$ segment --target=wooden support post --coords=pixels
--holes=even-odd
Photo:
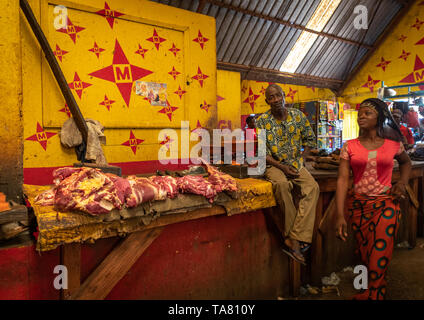
[[[413,248],[416,246],[417,228],[417,216],[418,210],[415,206],[410,204],[409,202],[410,220],[409,241],[408,241],[411,248]],[[414,178],[412,182],[412,189],[415,195],[418,194],[418,182],[417,178]]]
[[[75,294],[72,295],[70,299],[81,300],[100,300],[104,299],[119,281],[124,276],[143,253],[150,245],[161,233],[164,228],[157,228],[153,229],[132,233],[117,246],[90,275]]]
[[[61,299],[67,299],[80,288],[80,278],[81,270],[80,272],[81,260],[81,245],[78,243],[73,243],[71,244],[67,244],[61,247],[61,264],[66,266],[67,270],[68,282],[68,289],[62,290],[61,295]]]
[[[297,262],[293,259],[288,257],[289,261],[289,287],[290,295],[294,297],[295,297],[299,296],[301,281],[301,268],[300,263]]]
[[[319,283],[322,267],[322,247],[323,245],[322,240],[322,236],[318,228],[321,222],[322,217],[323,213],[322,214],[323,208],[323,194],[321,191],[318,201],[316,211],[316,216],[314,225],[313,240],[312,244],[311,271],[311,276],[313,284]]]

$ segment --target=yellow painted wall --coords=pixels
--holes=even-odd
[[[264,82],[249,80],[243,80],[241,90],[241,113],[242,115],[263,113],[269,109],[269,105],[266,104],[265,99],[265,90],[269,84],[268,82]],[[286,103],[288,104],[302,102],[324,100],[330,100],[334,99],[334,94],[331,90],[324,88],[319,88],[302,86],[287,84],[277,84],[281,86],[286,96]]]
[[[241,112],[241,86],[240,73],[228,71],[218,70],[217,77],[217,88],[218,124],[218,128],[222,129],[226,128],[233,129],[241,128],[240,122]]]
[[[8,200],[18,201],[21,196],[22,188],[22,155],[23,151],[22,138],[23,125],[22,122],[22,85],[21,62],[21,44],[19,38],[20,29],[19,18],[19,1],[11,0],[0,1],[0,35],[1,53],[0,66],[2,71],[0,75],[0,142],[1,154],[0,159],[1,163],[0,168],[0,191],[6,194]]]
[[[52,5],[45,0],[30,0],[30,4],[48,39],[84,117],[99,120],[105,127],[107,142],[103,149],[109,163],[157,160],[159,147],[158,132],[164,128],[180,129],[180,120],[188,120],[192,131],[198,124],[206,128],[214,128],[217,124],[217,107],[207,109],[199,107],[205,103],[215,107],[217,93],[215,19],[210,17],[147,1],[137,0],[124,1],[120,0],[60,1],[56,4],[65,6],[71,23],[65,33],[55,30],[54,23],[57,16]],[[28,168],[72,165],[76,160],[74,150],[61,147],[58,133],[62,124],[68,119],[64,100],[38,44],[23,15],[21,13],[23,80],[24,150],[24,167]],[[139,81],[166,83],[169,107],[155,106],[134,91],[136,77]],[[114,13],[115,19],[96,13],[106,11]],[[158,46],[152,41],[156,35],[164,40]],[[105,105],[105,100],[113,100],[109,108]],[[78,75],[83,87],[75,80]],[[199,79],[199,75],[207,75],[204,79]],[[172,75],[173,68],[179,73]],[[173,52],[172,47],[179,49]]]
[[[377,97],[377,89],[381,87],[381,81],[384,81],[385,86],[391,86],[408,84],[412,84],[418,82],[424,82],[424,1],[415,1],[415,3],[390,34],[369,60],[352,80],[342,94],[343,100],[354,106],[367,98],[373,97]],[[407,89],[397,89],[397,94],[407,94]],[[413,87],[412,91],[420,90],[417,87]]]

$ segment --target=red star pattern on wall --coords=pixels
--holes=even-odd
[[[71,89],[74,89],[80,99],[81,99],[82,93],[84,89],[92,85],[92,84],[81,81],[79,76],[76,71],[75,73],[73,82],[72,82],[68,84]]]
[[[200,31],[199,29],[198,33],[198,37],[192,40],[195,42],[199,43],[200,46],[203,51],[204,47],[205,43],[210,39],[203,37],[203,36]]]
[[[144,142],[144,140],[136,138],[131,129],[130,131],[130,135],[129,140],[128,140],[121,144],[122,145],[127,146],[131,148],[135,156],[136,155],[137,147],[137,146]]]
[[[417,45],[424,45],[424,38],[420,39],[417,43],[414,44]]]
[[[178,90],[173,93],[177,94],[180,98],[181,101],[182,96],[187,92],[183,90],[179,87],[181,86],[179,86]]]
[[[143,49],[139,43],[138,45],[138,50],[134,53],[141,55],[143,58],[144,60],[145,56],[144,57],[145,53],[149,50],[147,49]]]
[[[411,53],[409,52],[404,51],[406,50],[402,50],[402,54],[397,58],[401,59],[405,59],[403,60],[406,61],[408,57]]]
[[[199,120],[197,120],[197,124],[195,128],[191,130],[191,132],[195,132],[200,129],[205,129],[205,128],[201,126],[201,124]]]
[[[158,111],[159,113],[163,113],[167,115],[170,121],[172,121],[172,116],[174,111],[178,109],[178,108],[169,104],[168,100],[166,101],[167,105],[167,106]]]
[[[133,83],[135,81],[148,75],[153,73],[153,72],[131,64],[129,62],[118,41],[116,39],[112,65],[89,74],[91,76],[115,83],[119,90],[128,108],[130,101]]]
[[[177,48],[174,43],[173,43],[171,48],[169,49],[168,50],[172,52],[174,55],[175,58],[177,53],[177,52],[181,50],[182,49]]]
[[[311,86],[307,86],[307,88],[310,88],[315,94],[315,87]]]
[[[221,100],[225,100],[225,98],[218,95],[216,96],[217,102],[223,101]]]
[[[64,113],[68,116],[69,119],[72,115],[68,106],[67,105],[66,103],[65,106],[65,107],[59,110],[59,112],[63,112]]]
[[[373,91],[373,89],[380,80],[373,80],[371,76],[369,74],[368,77],[368,81],[363,85],[361,86],[364,87],[369,88],[372,93]]]
[[[199,66],[198,65],[198,70],[196,75],[191,78],[197,80],[198,80],[201,87],[203,87],[203,81],[209,77],[205,74],[203,74]]]
[[[166,39],[160,37],[157,32],[156,29],[154,29],[153,36],[145,40],[152,42],[155,46],[158,51],[159,49],[159,47],[162,42],[166,41]]]
[[[47,146],[47,141],[52,137],[58,133],[48,132],[44,131],[44,130],[41,125],[37,122],[37,126],[36,133],[33,135],[27,138],[26,139],[26,140],[33,141],[37,141],[43,148],[46,152]]]
[[[401,35],[398,39],[398,41],[400,41],[404,42],[407,38],[405,35]]]
[[[410,27],[412,28],[416,28],[418,31],[423,23],[424,25],[424,21],[420,21],[417,17],[416,19],[416,22]]]
[[[416,55],[416,57],[413,72],[408,75],[400,81],[398,82],[403,83],[413,83],[422,82],[424,78],[424,64],[418,55]],[[424,90],[424,86],[419,86],[420,90]]]
[[[69,35],[73,42],[76,43],[76,38],[78,33],[86,29],[83,27],[81,27],[73,24],[69,18],[69,15],[67,19],[67,24],[66,28],[57,29],[56,31],[64,33]]]
[[[105,95],[104,100],[98,104],[102,105],[107,108],[108,111],[110,111],[111,105],[116,102],[114,100],[110,100],[107,96],[108,95]]]
[[[105,51],[105,49],[98,47],[97,43],[95,41],[94,44],[93,48],[92,48],[87,51],[90,51],[94,53],[94,55],[95,53],[98,59],[100,54],[100,53],[104,51]]]
[[[170,74],[174,79],[175,81],[176,79],[176,77],[180,74],[182,74],[176,70],[174,66],[173,66],[172,70],[169,72],[167,73]]]
[[[53,52],[56,57],[62,62],[62,59],[64,55],[68,53],[68,51],[62,50],[61,49],[58,45],[59,44],[56,44],[56,48],[54,52]]]
[[[169,137],[171,136],[166,135],[165,136],[164,141],[163,139],[160,143],[160,145],[165,145],[169,151],[170,145],[170,143],[174,141],[174,140]]]
[[[293,89],[289,87],[289,93],[286,94],[286,97],[288,97],[292,99],[293,102],[294,98],[294,97],[296,93],[298,90],[291,90]]]
[[[381,62],[375,66],[380,67],[381,67],[385,73],[385,67],[386,69],[387,65],[391,63],[391,61],[388,61],[384,60],[384,57],[381,57]]]
[[[200,109],[202,109],[206,111],[207,113],[209,109],[209,108],[213,106],[209,104],[204,100],[203,104],[200,105]]]
[[[111,28],[113,29],[114,21],[115,21],[114,19],[120,16],[124,15],[124,14],[114,10],[113,9],[112,11],[106,1],[105,4],[104,9],[101,10],[96,12],[98,14],[105,17]]]
[[[254,94],[251,87],[249,87],[249,94],[247,98],[242,102],[247,103],[251,106],[252,111],[254,111],[255,101],[261,96],[259,95]]]
[[[266,90],[267,89],[262,86],[260,91],[259,92],[263,95],[265,95]]]

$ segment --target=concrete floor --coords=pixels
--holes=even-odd
[[[387,282],[388,280],[386,300],[424,300],[424,238],[418,238],[416,247],[413,249],[402,248],[396,247],[393,254],[393,258],[388,267]],[[320,292],[317,294],[305,293],[295,300],[350,300],[357,291],[353,287],[353,280],[356,275],[351,271],[336,271],[337,276],[341,279],[337,287],[339,295],[335,292],[325,293]]]

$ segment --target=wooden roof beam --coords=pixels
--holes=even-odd
[[[275,18],[252,11],[224,3],[217,0],[205,0],[209,3],[217,6],[223,8],[229,9],[262,19],[270,21],[289,27],[319,35],[320,36],[339,41],[344,42],[356,46],[360,47],[364,47],[368,49],[372,49],[372,46],[366,44],[351,40],[340,37],[330,34],[324,32],[320,32],[310,29],[309,29],[297,24],[293,24],[288,21],[283,20]]]
[[[218,61],[217,65],[218,69],[239,72],[242,74],[242,79],[270,82],[282,83],[316,87],[321,88],[336,89],[342,84],[343,80],[324,78],[302,74],[295,74],[282,72],[278,70],[261,68],[253,66],[249,66]]]

